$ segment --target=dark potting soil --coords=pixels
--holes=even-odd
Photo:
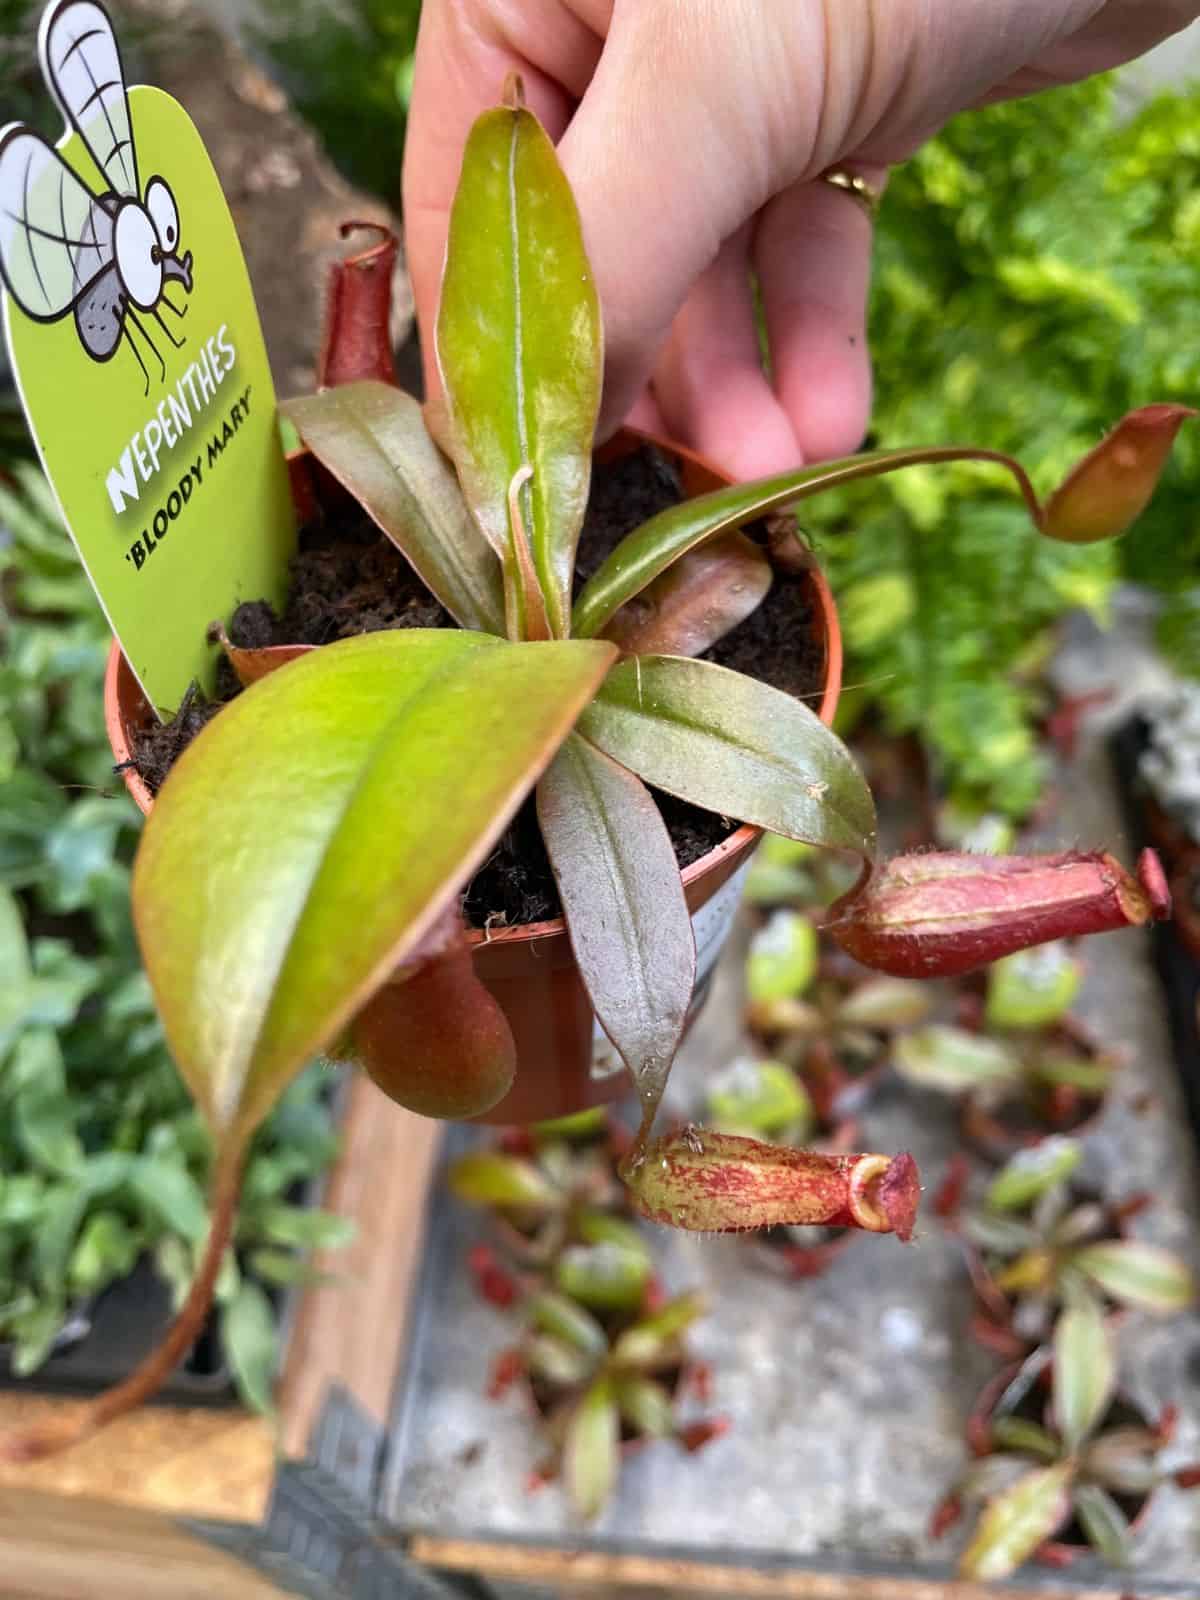
[[[218,713],[237,688],[236,679],[232,689],[227,689],[222,697],[209,700],[195,684],[187,691],[174,716],[166,723],[152,722],[134,731],[132,738],[133,760],[139,774],[153,793],[157,793],[174,763],[188,745]],[[218,695],[225,688],[223,671],[219,674]]]
[[[282,615],[261,599],[239,605],[227,626],[232,643],[247,648],[299,642],[317,645],[385,628],[454,626],[453,621],[361,509],[347,505],[331,519],[301,529]],[[760,608],[702,657],[801,697],[820,694],[823,654],[812,637],[807,579],[778,572],[771,590]],[[561,907],[531,799],[522,807],[468,888],[463,908],[468,921],[477,927],[518,925],[557,917]],[[595,470],[577,559],[576,592],[631,529],[684,498],[677,473],[660,452],[648,447]],[[239,689],[223,660],[214,701],[190,692],[170,723],[150,725],[134,735],[134,759],[142,777],[155,792],[186,745]],[[734,832],[738,823],[655,791],[682,869],[701,857]],[[751,527],[748,536],[766,539],[762,527]]]

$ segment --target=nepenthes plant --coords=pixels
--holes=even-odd
[[[531,792],[578,967],[597,1018],[637,1087],[643,1124],[623,1168],[639,1210],[662,1221],[708,1231],[811,1221],[911,1234],[919,1186],[911,1157],[815,1154],[692,1129],[649,1144],[652,1124],[693,998],[696,944],[671,839],[651,790],[852,860],[859,880],[830,911],[831,935],[866,964],[904,978],[962,971],[1048,938],[1141,924],[1167,911],[1161,876],[1148,856],[1134,878],[1107,855],[1075,853],[1042,859],[927,855],[879,864],[872,794],[845,745],[802,700],[699,656],[760,603],[781,574],[812,562],[793,521],[773,522],[759,543],[741,531],[824,490],[919,465],[978,459],[1008,472],[1039,535],[1082,541],[1121,534],[1149,499],[1186,409],[1159,405],[1128,416],[1044,504],[1016,460],[964,445],[879,450],[716,490],[660,512],[622,539],[576,594],[573,580],[603,380],[602,320],[574,201],[550,141],[514,85],[470,132],[451,220],[436,337],[452,465],[430,437],[418,402],[366,371],[349,344],[326,370],[352,379],[283,408],[309,451],[392,539],[454,626],[400,628],[235,662],[252,681],[185,750],[154,803],[134,866],[134,910],[141,947],[173,1056],[211,1127],[217,1147],[209,1250],[178,1323],[145,1369],[86,1411],[75,1435],[149,1393],[189,1342],[207,1305],[233,1220],[246,1141],[294,1074],[318,1052],[357,1057],[395,1100],[433,1116],[472,1117],[497,1104],[520,1068],[509,1025],[463,943],[462,891]],[[360,1024],[383,984],[391,985],[386,1040]],[[379,318],[341,306],[346,337],[376,339]]]

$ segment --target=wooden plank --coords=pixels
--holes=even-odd
[[[225,1554],[152,1512],[86,1498],[74,1498],[67,1505],[59,1495],[8,1489],[0,1491],[0,1595],[9,1600],[172,1600],[275,1600],[284,1591]]]
[[[475,1574],[484,1579],[552,1586],[558,1595],[621,1588],[663,1592],[671,1597],[702,1596],[709,1600],[845,1600],[998,1600],[995,1585],[899,1573],[869,1574],[766,1569],[752,1565],[753,1556],[748,1552],[746,1567],[669,1558],[470,1540],[454,1540],[418,1535],[406,1541],[407,1555],[421,1565]],[[1070,1590],[1070,1600],[1129,1600],[1128,1588],[1104,1586]],[[1047,1588],[1026,1588],[1017,1581],[1003,1586],[1004,1600],[1048,1600]]]
[[[238,1409],[150,1406],[115,1420],[108,1428],[62,1453],[31,1462],[0,1461],[0,1496],[26,1490],[73,1497],[79,1496],[220,1520],[258,1522],[265,1512],[274,1472],[276,1452],[272,1424]],[[82,1403],[22,1390],[0,1393],[0,1438],[69,1414]],[[73,1506],[60,1511],[65,1518],[73,1515]]]
[[[302,1455],[331,1383],[346,1386],[369,1417],[386,1424],[391,1393],[404,1342],[410,1286],[420,1255],[425,1194],[441,1129],[440,1124],[411,1114],[388,1100],[363,1073],[354,1075],[342,1127],[342,1150],[326,1192],[324,1206],[356,1222],[356,1238],[347,1246],[318,1259],[317,1265],[336,1280],[305,1292],[293,1328],[280,1390],[281,1446],[287,1456]]]

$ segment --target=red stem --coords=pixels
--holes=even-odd
[[[180,1311],[157,1347],[130,1376],[95,1399],[73,1417],[12,1434],[0,1443],[0,1459],[25,1462],[54,1454],[71,1446],[152,1397],[169,1377],[200,1335],[210,1310],[216,1282],[226,1250],[232,1239],[239,1197],[242,1157],[242,1151],[218,1156],[210,1189],[210,1227],[203,1257]]]

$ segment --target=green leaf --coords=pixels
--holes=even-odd
[[[600,634],[619,609],[686,553],[709,540],[767,514],[838,486],[920,464],[990,458],[989,452],[952,448],[917,449],[870,452],[711,492],[659,513],[626,537],[591,578],[576,601],[572,616],[572,633],[583,638]]]
[[[641,1319],[619,1336],[612,1352],[613,1365],[629,1367],[652,1367],[677,1356],[682,1336],[706,1310],[706,1301],[699,1292],[690,1292],[676,1297],[655,1312]]]
[[[985,1018],[989,1026],[1016,1029],[1036,1029],[1057,1022],[1068,1012],[1078,993],[1082,980],[1082,965],[1070,956],[1069,947],[1060,940],[1001,958],[989,968]]]
[[[88,1208],[89,1196],[85,1188],[69,1181],[47,1193],[39,1216],[34,1248],[34,1267],[37,1281],[43,1291],[52,1294],[60,1293],[67,1267],[80,1227]]]
[[[932,1024],[899,1038],[894,1045],[894,1064],[904,1078],[917,1086],[952,1094],[964,1093],[988,1084],[1014,1082],[1020,1078],[1020,1062],[1014,1052],[1003,1043],[950,1025]]]
[[[52,1296],[42,1300],[12,1321],[10,1330],[14,1343],[12,1371],[19,1378],[28,1377],[41,1366],[50,1354],[66,1317],[65,1305],[60,1297]]]
[[[129,1185],[145,1212],[159,1225],[171,1229],[195,1245],[207,1236],[209,1221],[203,1190],[185,1167],[175,1159],[147,1156],[135,1159],[129,1174]]]
[[[1133,1240],[1111,1240],[1084,1246],[1070,1257],[1071,1264],[1117,1302],[1149,1311],[1168,1314],[1188,1309],[1195,1297],[1195,1283],[1192,1273],[1182,1261],[1164,1249]]]
[[[356,1225],[353,1220],[325,1210],[277,1204],[265,1206],[256,1220],[258,1233],[272,1243],[306,1249],[331,1249],[344,1247],[355,1238]]]
[[[773,575],[770,563],[753,541],[734,531],[684,555],[611,620],[603,635],[618,644],[624,654],[663,654],[699,656],[755,611],[771,588]]]
[[[751,869],[746,881],[745,898],[749,904],[771,905],[784,901],[799,902],[814,891],[812,868],[816,853],[812,846],[768,833],[762,840],[753,858]]]
[[[569,735],[537,787],[537,816],[563,904],[572,949],[596,1016],[633,1076],[644,1108],[658,1105],[682,1035],[695,982],[695,941],[673,845],[657,805],[637,777],[576,735]]]
[[[600,1357],[607,1347],[607,1338],[603,1327],[589,1312],[564,1295],[544,1288],[531,1296],[527,1308],[532,1326],[592,1357]]]
[[[579,1515],[589,1520],[599,1514],[613,1493],[619,1468],[619,1418],[611,1379],[603,1374],[589,1388],[572,1413],[568,1424],[563,1455],[563,1473],[570,1501]]]
[[[270,1300],[261,1287],[249,1280],[243,1280],[234,1298],[220,1309],[220,1340],[240,1396],[245,1404],[253,1410],[270,1415],[274,1409],[272,1390],[278,1356],[278,1339],[274,1313]]]
[[[340,1277],[339,1273],[322,1271],[304,1258],[288,1250],[260,1247],[249,1252],[246,1264],[250,1275],[267,1285],[283,1287],[318,1287],[337,1283]]]
[[[619,1412],[638,1436],[653,1438],[671,1438],[677,1430],[672,1397],[662,1384],[639,1373],[614,1374],[614,1386]]]
[[[13,1129],[28,1158],[54,1174],[77,1175],[85,1157],[76,1129],[79,1109],[68,1088],[60,1045],[53,1032],[36,1027],[24,1034],[13,1051],[6,1078],[13,1090],[11,1110]]]
[[[328,645],[275,672],[232,702],[189,748],[161,792],[143,834],[133,877],[139,940],[173,1056],[216,1133],[245,1139],[302,1064],[328,1044],[429,928],[494,842],[612,660],[613,646],[576,643],[510,645],[477,633],[416,629],[379,632]]]
[[[594,1208],[579,1210],[575,1218],[575,1228],[580,1238],[587,1244],[605,1244],[617,1246],[628,1255],[643,1258],[648,1265],[652,1265],[652,1255],[644,1233],[634,1224],[609,1212]]]
[[[506,592],[511,595],[517,581],[509,515],[509,488],[523,467],[533,470],[517,493],[552,632],[560,637],[568,631],[574,553],[586,505],[602,368],[602,330],[598,300],[583,242],[577,208],[549,138],[529,110],[502,108],[483,113],[469,135],[451,217],[436,334],[437,354],[455,440],[454,456],[468,502],[505,567]]]
[[[933,1002],[926,986],[921,982],[877,976],[867,980],[851,990],[838,1009],[838,1023],[843,1026],[887,1031],[912,1027],[924,1021],[931,1011]]]
[[[1029,1473],[990,1503],[960,1564],[961,1576],[995,1582],[1010,1575],[1062,1526],[1071,1511],[1071,1489],[1075,1468],[1070,1461]]]
[[[985,1205],[992,1210],[1005,1211],[1023,1210],[1045,1193],[1073,1174],[1082,1160],[1082,1147],[1075,1141],[1054,1136],[1044,1140],[1038,1145],[1019,1151],[993,1179],[985,1195]]]
[[[532,1132],[538,1141],[561,1139],[569,1142],[590,1140],[605,1135],[608,1129],[608,1111],[606,1106],[597,1106],[584,1111],[546,1120],[533,1125]]]
[[[810,1096],[796,1074],[785,1063],[744,1058],[735,1061],[710,1081],[707,1094],[709,1119],[715,1126],[729,1130],[742,1129],[765,1138],[782,1137],[785,1130],[793,1130],[793,1142],[806,1143],[811,1134],[816,1115]]]
[[[816,928],[808,918],[794,911],[782,910],[774,913],[751,939],[745,969],[747,995],[751,1002],[763,1002],[800,996],[808,988],[816,974],[819,955]]]
[[[1043,1083],[1073,1087],[1090,1096],[1101,1097],[1108,1092],[1119,1064],[1118,1059],[1113,1056],[1090,1059],[1078,1054],[1057,1050],[1047,1050],[1040,1053],[1031,1064],[1032,1074]]]
[[[591,1355],[549,1334],[539,1333],[528,1338],[525,1344],[525,1359],[530,1374],[560,1388],[572,1389],[586,1381],[593,1373],[596,1363]]]
[[[424,583],[461,626],[503,636],[505,624],[502,576],[497,558],[468,511],[454,471],[428,434],[419,403],[399,388],[366,379],[287,402],[283,407],[314,456],[352,495],[407,558]]]
[[[1016,1415],[1001,1415],[993,1419],[988,1430],[991,1446],[1000,1450],[1020,1452],[1047,1462],[1055,1462],[1061,1454],[1059,1442],[1045,1427],[1031,1420]]]
[[[646,1254],[633,1252],[616,1243],[606,1242],[592,1245],[571,1245],[562,1252],[555,1267],[555,1281],[559,1290],[590,1309],[602,1311],[631,1311],[639,1307],[652,1271],[652,1264]]]
[[[580,720],[579,731],[604,751],[654,785],[706,809],[810,843],[870,857],[875,849],[875,813],[870,791],[845,746],[808,707],[787,694],[720,666],[678,657],[646,656],[618,663]]]
[[[31,975],[29,952],[21,911],[14,894],[0,883],[0,1018],[2,1018],[8,997],[16,987],[28,980]]]
[[[1074,1493],[1075,1510],[1089,1542],[1103,1560],[1117,1567],[1129,1566],[1132,1553],[1132,1538],[1128,1520],[1112,1496],[1098,1484],[1082,1483],[1076,1486]]]
[[[1061,1313],[1055,1329],[1053,1343],[1054,1405],[1055,1420],[1068,1452],[1075,1453],[1104,1416],[1112,1399],[1116,1382],[1115,1353],[1098,1303],[1087,1295]]]
[[[1006,1216],[981,1213],[968,1213],[963,1222],[964,1233],[969,1240],[981,1248],[1008,1256],[1031,1250],[1038,1245],[1039,1234],[1031,1225]]]
[[[65,913],[75,912],[87,904],[97,882],[111,869],[119,835],[129,826],[130,816],[126,801],[92,796],[75,802],[58,825],[46,836],[44,848],[48,873],[43,893],[49,910]]]
[[[103,1210],[92,1213],[80,1233],[69,1263],[68,1276],[72,1287],[80,1293],[94,1294],[131,1272],[141,1252],[142,1240],[119,1213]]]
[[[447,1175],[448,1187],[457,1198],[470,1205],[543,1211],[554,1209],[562,1202],[562,1195],[531,1162],[490,1151],[475,1151],[458,1158],[450,1165]]]
[[[1089,1480],[1094,1480],[1118,1494],[1147,1495],[1161,1479],[1158,1462],[1162,1441],[1158,1432],[1146,1426],[1127,1425],[1112,1428],[1088,1444],[1081,1456],[1081,1470]]]

